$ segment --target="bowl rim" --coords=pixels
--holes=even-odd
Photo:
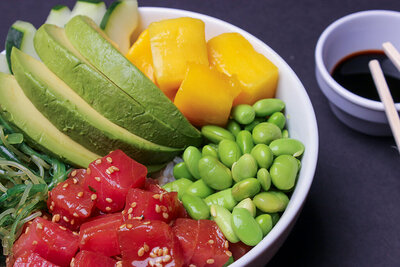
[[[355,104],[363,107],[369,109],[379,111],[384,111],[384,106],[382,102],[368,99],[355,94],[349,91],[342,86],[333,79],[326,67],[325,62],[322,56],[326,41],[332,32],[342,25],[352,21],[357,20],[361,18],[379,16],[387,16],[400,17],[400,12],[391,10],[368,10],[364,11],[361,11],[350,14],[336,20],[332,23],[323,31],[318,40],[315,51],[315,56],[316,68],[319,72],[324,80],[328,85],[328,87],[339,95],[343,98]],[[400,111],[400,103],[395,103],[395,106],[398,111]]]
[[[291,197],[289,205],[278,222],[263,240],[242,257],[231,265],[232,267],[245,266],[250,262],[261,256],[265,249],[276,243],[279,239],[291,226],[295,221],[303,206],[310,189],[314,177],[318,159],[319,141],[317,122],[315,112],[308,94],[300,80],[294,71],[282,57],[278,55],[275,51],[262,41],[248,32],[230,23],[214,17],[196,12],[180,9],[160,7],[139,7],[139,11],[155,11],[167,13],[167,15],[175,15],[178,11],[180,16],[189,16],[207,20],[217,24],[221,24],[225,27],[232,31],[240,33],[254,45],[254,43],[273,54],[287,73],[292,76],[299,85],[301,93],[305,102],[305,106],[307,107],[310,121],[310,125],[307,125],[311,142],[307,149],[309,163],[309,167],[303,170],[302,187],[295,186],[296,195]]]

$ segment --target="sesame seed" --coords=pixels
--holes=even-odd
[[[119,171],[119,168],[115,166],[111,166],[111,167],[113,170],[114,171]]]
[[[111,175],[114,171],[112,169],[108,168],[106,171],[107,174]]]
[[[133,217],[132,213],[131,215],[130,213],[128,216],[128,219],[132,219]]]
[[[91,196],[91,200],[96,200],[97,199],[97,195],[96,194],[92,194]]]
[[[155,265],[155,267],[162,267],[164,266],[160,263],[162,262],[157,262]]]
[[[67,183],[66,183],[61,187],[66,188],[67,188],[69,184]]]
[[[61,226],[59,226],[60,229],[65,231],[67,229],[65,227]]]
[[[122,212],[122,215],[125,215],[126,213],[126,211],[124,209]]]
[[[32,244],[33,245],[37,245],[39,243],[37,241],[33,241]]]
[[[65,216],[63,216],[63,220],[66,222],[69,222],[69,219]]]
[[[149,221],[147,221],[142,223],[145,225],[148,225],[152,222]]]
[[[161,206],[161,208],[163,212],[167,212],[168,210],[166,206]]]
[[[114,201],[110,198],[106,198],[106,200],[105,198],[106,202],[111,203]]]
[[[131,208],[128,209],[128,214],[131,214],[133,211],[133,209]]]
[[[101,181],[100,177],[95,177],[95,179],[98,183],[99,182]]]
[[[132,208],[135,208],[137,204],[136,202],[132,202],[131,205]]]
[[[75,236],[79,236],[79,233],[74,231],[72,232]]]
[[[75,170],[71,172],[71,176],[73,177],[76,176],[77,172],[76,170]]]
[[[43,217],[42,218],[46,220],[48,220],[48,216],[47,215],[43,215]]]
[[[26,235],[28,233],[30,229],[29,228],[28,226],[25,231]]]
[[[138,251],[138,256],[140,257],[144,255],[145,251],[143,247],[141,247]]]
[[[149,247],[146,243],[144,243],[144,247],[143,245],[145,252],[148,252],[150,248]]]
[[[163,259],[159,258],[157,259],[156,260],[156,264],[160,264],[162,261],[162,260]],[[157,266],[158,265],[156,265],[156,266]]]
[[[134,226],[132,224],[128,224],[126,225],[128,229],[130,229]]]
[[[216,217],[217,216],[216,211],[213,205],[212,207],[211,205],[210,212],[213,217]]]
[[[75,222],[73,218],[70,223],[72,225],[74,225]]]
[[[154,194],[152,197],[155,199],[160,199],[160,194]]]
[[[79,217],[79,216],[75,211],[73,214],[74,217]]]
[[[82,197],[84,193],[82,191],[77,194],[78,197]]]
[[[78,180],[75,178],[73,178],[73,183],[76,184],[78,183]]]
[[[123,265],[122,266],[122,261],[118,261],[116,264],[116,267],[122,267]]]
[[[126,224],[123,224],[118,228],[122,229],[126,227]]]
[[[209,244],[214,244],[214,240],[211,239],[209,240],[208,241]]]
[[[55,207],[51,206],[48,208],[52,211],[55,209],[53,208]]]
[[[227,250],[229,247],[229,242],[227,241],[225,241],[224,246]]]
[[[213,264],[215,262],[214,259],[209,259],[205,262],[207,262],[207,264]]]
[[[163,252],[163,256],[166,256],[169,252],[168,248],[166,247],[164,247],[162,251]]]
[[[91,169],[89,168],[87,168],[87,174],[91,175],[89,174],[91,174]]]
[[[70,263],[70,267],[74,267],[75,265],[75,258],[72,258],[71,262]]]
[[[97,165],[101,164],[102,160],[101,159],[97,159],[95,162]]]
[[[112,158],[111,157],[107,157],[106,159],[108,163],[109,161],[110,165],[112,162]]]
[[[168,219],[169,216],[167,212],[166,214],[165,211],[162,215],[164,219]]]
[[[171,256],[170,255],[166,255],[163,259],[163,262],[167,263],[168,262],[171,260]]]
[[[150,261],[148,262],[150,266],[154,266],[154,262],[152,260],[148,260]]]
[[[42,230],[43,229],[43,225],[40,223],[37,224],[37,229],[41,229]]]
[[[150,252],[149,256],[152,258],[154,258],[158,256],[152,252]]]
[[[62,217],[58,214],[55,214],[52,218],[52,222],[59,222],[61,218]]]
[[[163,250],[162,249],[158,249],[157,252],[157,253],[158,256],[162,256],[163,252]]]
[[[196,265],[192,264],[190,264],[189,267],[198,267]]]
[[[225,252],[228,257],[231,257],[232,255],[233,254],[229,251],[227,251]]]
[[[159,205],[157,204],[156,203],[155,209],[156,213],[160,213],[161,211],[161,209]]]
[[[107,211],[111,211],[111,207],[106,207],[105,210]]]
[[[160,194],[160,198],[159,198],[161,202],[163,199],[163,195],[165,194]]]

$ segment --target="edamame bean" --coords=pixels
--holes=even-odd
[[[253,140],[255,144],[266,144],[268,145],[274,140],[281,138],[281,131],[279,127],[272,123],[266,122],[257,125],[253,130],[252,134]]]
[[[212,142],[218,144],[221,140],[225,139],[232,140],[234,141],[235,139],[234,135],[232,133],[225,129],[221,127],[213,125],[208,125],[202,127],[201,131],[204,137],[205,137]]]
[[[270,173],[272,182],[275,187],[281,190],[290,190],[294,187],[298,171],[298,164],[297,159],[292,156],[288,155],[281,155],[276,158],[273,163],[270,169]]]
[[[261,186],[264,191],[268,191],[270,189],[271,183],[271,178],[270,174],[267,169],[263,168],[260,168],[257,173],[257,179],[259,182]]]
[[[198,167],[199,161],[202,157],[202,156],[201,152],[197,148],[193,146],[190,146],[186,148],[183,154],[183,159],[185,163],[187,168],[191,174],[191,175],[197,179],[200,179],[200,173]]]
[[[233,119],[234,119],[241,124],[242,124],[246,125],[251,123],[255,118],[255,111],[253,107],[249,105],[245,104],[241,104],[236,106],[232,109],[231,115]]]
[[[186,189],[185,193],[199,197],[203,199],[214,193],[214,190],[208,186],[207,186],[203,180],[204,179],[201,179],[193,183]]]
[[[249,178],[255,177],[257,172],[258,168],[256,161],[252,155],[248,154],[243,154],[239,159],[239,160],[232,165],[232,176],[235,181],[235,182],[239,182],[244,179]]]
[[[255,159],[259,167],[268,169],[271,165],[273,161],[273,154],[269,146],[268,146],[264,144],[258,144],[251,150],[251,154]]]
[[[235,208],[232,213],[232,226],[235,233],[241,241],[247,245],[251,246],[255,246],[262,240],[263,236],[262,230],[254,218],[253,218],[248,210],[243,208]]]
[[[254,128],[254,127],[263,122],[265,122],[265,119],[263,118],[255,118],[253,122],[249,124],[244,127],[244,130],[246,130],[250,132],[252,132]]]
[[[243,130],[239,132],[236,138],[236,142],[238,145],[242,153],[243,154],[250,153],[254,146],[252,135],[249,131]]]
[[[178,198],[181,200],[182,197],[185,192],[189,186],[193,184],[193,182],[185,178],[181,178],[181,179],[173,181],[164,185],[162,188],[169,192],[177,192],[178,194]]]
[[[282,138],[289,138],[289,133],[287,129],[284,129],[282,132]]]
[[[173,169],[173,174],[176,180],[177,179],[186,178],[190,180],[194,180],[194,178],[189,171],[187,167],[185,162],[181,162],[177,164],[176,164]]]
[[[281,112],[275,112],[269,117],[267,121],[276,125],[282,130],[284,127],[286,123],[286,119],[283,113]]]
[[[240,157],[241,153],[240,149],[238,145],[235,141],[225,139],[220,142],[218,148],[218,154],[219,158],[223,164],[224,164],[228,167],[231,168],[233,163],[237,161]]]
[[[210,156],[205,157],[201,158],[198,164],[199,173],[204,182],[210,187],[216,190],[222,190],[231,187],[232,183],[233,183],[232,179],[232,175],[230,169],[225,166],[214,157]]]
[[[209,219],[210,215],[209,208],[204,201],[200,198],[192,195],[186,194],[185,193],[182,197],[182,201],[183,205],[190,216],[192,218],[196,220],[207,219]]]
[[[252,200],[249,198],[245,198],[234,207],[237,208],[244,208],[248,210],[253,217],[255,217],[256,213],[256,207]]]
[[[235,136],[237,136],[237,134],[241,131],[241,127],[236,121],[232,120],[230,120],[227,125],[226,128],[229,131]]]
[[[277,213],[270,213],[270,215],[272,219],[273,225],[275,226],[279,220],[280,219],[280,215]]]
[[[232,194],[232,190],[233,189],[229,188],[228,189],[215,193],[205,198],[204,200],[209,207],[213,204],[218,205],[224,207],[230,211],[232,211],[235,206],[237,205],[237,201],[233,198]]]
[[[234,260],[233,256],[231,256],[228,260],[223,266],[224,267],[226,267],[232,264],[233,264]]]
[[[283,212],[286,208],[288,204],[289,200],[289,199],[285,193],[278,191],[269,191],[267,192],[263,192],[256,195],[253,199],[253,201],[257,208],[264,212],[268,213]]]
[[[210,208],[210,213],[212,217],[212,218],[216,223],[220,229],[227,240],[233,243],[239,242],[240,240],[239,239],[234,232],[232,226],[232,217],[231,212],[227,209],[221,206],[212,204]]]
[[[267,214],[262,214],[264,215],[260,215],[255,219],[256,221],[259,225],[263,233],[263,236],[265,236],[272,230],[273,226],[273,221],[271,215]]]
[[[282,111],[285,107],[285,103],[282,100],[274,98],[269,98],[267,99],[263,99],[256,102],[253,106],[254,109],[256,113],[256,116],[261,117],[269,116],[276,112]]]
[[[287,138],[283,139],[278,139],[271,142],[269,146],[271,150],[275,156],[286,155],[291,155],[295,157],[300,157],[303,153],[305,148],[303,144],[299,141],[295,139]]]
[[[232,188],[232,194],[233,198],[237,201],[240,201],[244,199],[249,197],[253,197],[255,195],[259,192],[261,187],[260,184],[257,179],[253,178],[247,178],[235,184]]]
[[[203,157],[208,156],[212,156],[216,158],[218,158],[218,154],[217,149],[216,149],[213,147],[209,145],[205,145],[202,149],[202,155]]]

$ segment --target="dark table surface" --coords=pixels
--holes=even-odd
[[[268,266],[400,266],[400,160],[393,138],[380,138],[363,135],[348,128],[338,121],[329,108],[328,103],[316,83],[314,72],[314,51],[317,40],[322,31],[335,20],[345,15],[361,10],[376,9],[400,10],[400,0],[233,0],[178,0],[174,1],[156,0],[139,1],[139,6],[161,6],[189,10],[210,15],[231,23],[249,32],[262,40],[284,58],[297,74],[303,83],[312,101],[318,121],[320,140],[319,160],[313,185],[301,215],[290,236]],[[71,0],[46,1],[41,0],[1,0],[0,5],[0,39],[4,42],[9,26],[17,19],[28,21],[39,27],[44,21],[51,7],[56,4],[65,4],[72,7],[75,1]]]

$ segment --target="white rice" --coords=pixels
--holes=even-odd
[[[158,180],[160,186],[162,186],[166,184],[175,180],[173,173],[173,169],[175,165],[183,161],[181,157],[175,157],[165,168],[158,172],[152,175],[152,178]]]

